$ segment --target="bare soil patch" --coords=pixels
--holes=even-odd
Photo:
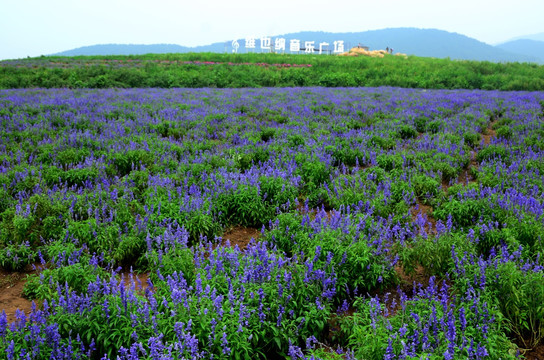
[[[123,283],[125,288],[130,288],[134,287],[137,292],[145,293],[146,290],[149,286],[148,279],[149,281],[149,274],[145,273],[137,274],[128,272],[124,272],[120,274]]]
[[[544,344],[539,344],[537,347],[531,350],[524,353],[523,355],[524,355],[526,360],[543,360],[544,358]]]
[[[229,230],[223,235],[222,240],[222,245],[226,246],[227,240],[232,248],[238,245],[240,250],[245,250],[245,249],[252,239],[258,240],[261,235],[260,229],[238,226]]]
[[[482,136],[484,140],[484,144],[487,145],[489,145],[492,137],[496,137],[496,132],[490,127],[486,130],[486,134],[483,134]]]
[[[496,137],[496,133],[494,129],[493,131],[493,124],[498,120],[496,119],[492,119],[487,128],[482,132],[482,136],[484,140],[484,143],[486,146],[489,145],[492,137]]]
[[[14,272],[12,273],[0,270],[0,312],[5,311],[9,323],[15,322],[16,318],[15,314],[17,309],[23,311],[27,317],[30,313],[32,308],[32,302],[22,296],[23,287],[26,281],[26,275],[33,273],[34,271],[29,269],[28,271],[20,272]]]

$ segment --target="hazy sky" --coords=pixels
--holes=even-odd
[[[163,43],[193,46],[244,38],[248,36],[270,36],[301,31],[355,32],[395,27],[435,28],[458,33],[492,44],[518,36],[544,32],[544,0],[523,0],[503,2],[499,0],[361,0],[357,1],[337,0],[278,0],[267,2],[255,0],[209,0],[203,2],[179,0],[0,0],[0,59],[10,59],[50,54],[83,46],[112,43],[152,44]]]

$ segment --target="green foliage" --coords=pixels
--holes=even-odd
[[[506,227],[504,230],[509,232],[508,236],[514,239],[513,245],[521,245],[529,251],[529,256],[536,260],[540,254],[544,253],[544,225],[536,219],[527,216],[521,221],[514,217],[509,217],[506,221]]]
[[[497,269],[492,269],[489,278],[494,280],[491,285],[493,293],[496,298],[501,311],[508,320],[508,324],[510,329],[527,348],[535,348],[544,338],[544,278],[542,272],[525,272],[521,270],[512,262],[507,262],[499,264]]]
[[[44,194],[36,194],[29,198],[22,207],[27,210],[22,213],[17,213],[13,207],[10,208],[0,214],[0,244],[9,244],[7,243],[19,244],[29,242],[31,246],[36,246],[40,243],[41,239],[48,239],[55,238],[62,235],[56,232],[63,223],[62,219],[66,214],[66,209],[63,205],[53,202]]]
[[[463,135],[464,143],[473,148],[477,146],[480,142],[480,138],[481,138],[480,134],[475,132],[465,132]]]
[[[266,129],[262,129],[260,133],[260,137],[262,141],[266,142],[272,139],[273,139],[276,134],[276,129],[274,128],[264,128]]]
[[[469,241],[463,233],[448,233],[437,237],[432,236],[428,237],[418,237],[414,239],[410,246],[402,247],[399,254],[404,270],[407,274],[414,274],[418,265],[421,265],[424,270],[425,274],[436,276],[443,278],[454,270],[454,261],[452,257],[452,247],[454,247],[458,253],[475,254],[474,244]]]
[[[291,148],[297,148],[297,147],[305,144],[305,139],[302,135],[298,134],[288,135],[288,143]]]
[[[141,235],[131,235],[122,237],[117,247],[114,249],[113,258],[117,264],[124,265],[129,265],[137,263],[145,252],[146,248],[146,243],[142,233]]]
[[[385,170],[386,171],[391,171],[394,169],[398,169],[402,168],[404,162],[401,155],[399,154],[396,154],[392,155],[381,155],[377,156],[376,161],[379,167]]]
[[[29,275],[23,289],[23,295],[29,299],[44,299],[50,301],[58,296],[57,290],[57,286],[67,286],[70,290],[81,294],[86,292],[89,284],[97,279],[97,276],[105,280],[109,279],[110,274],[100,267],[82,263],[77,263],[52,269],[45,269],[39,274],[35,274]]]
[[[334,147],[332,154],[335,160],[335,164],[338,165],[343,164],[349,166],[354,166],[358,163],[362,163],[365,158],[365,153],[352,145],[345,143],[338,146]]]
[[[416,129],[419,133],[425,132],[427,125],[430,119],[428,117],[424,116],[419,116],[414,119],[415,130]]]
[[[33,262],[36,257],[35,251],[30,247],[28,243],[22,243],[18,245],[10,244],[4,247],[0,251],[0,266],[4,269],[8,271],[20,271],[24,270],[27,265]]]
[[[238,163],[238,167],[242,170],[248,170],[254,164],[262,163],[266,161],[270,158],[270,151],[267,149],[261,147],[257,147],[253,150],[249,150],[241,154],[236,154],[235,159]]]
[[[225,224],[239,225],[253,227],[259,227],[266,223],[274,214],[275,208],[263,200],[262,195],[257,187],[253,186],[241,186],[232,193],[222,194],[216,199],[216,212],[220,213],[225,220]]]
[[[188,87],[197,88],[206,87],[231,88],[280,86],[285,87],[315,86],[338,87],[369,86],[391,86],[421,88],[450,88],[516,90],[544,90],[543,68],[529,64],[498,64],[486,62],[423,58],[412,56],[406,58],[391,56],[379,58],[325,56],[312,56],[289,54],[232,54],[210,53],[188,53],[184,54],[156,54],[140,55],[136,59],[132,56],[83,56],[74,58],[58,57],[31,58],[20,61],[27,66],[13,66],[6,60],[0,67],[0,88],[44,87],[57,88],[163,87]],[[132,66],[103,66],[117,60],[136,60]],[[308,64],[312,67],[291,67],[259,66],[263,63],[272,64]],[[209,62],[218,64],[197,66],[183,63],[187,61]],[[49,63],[66,62],[66,68],[48,68]],[[421,123],[430,122],[416,120],[416,129],[420,133],[424,128]],[[229,65],[229,63],[242,63],[255,65]],[[162,65],[176,60],[176,64]]]
[[[200,211],[194,211],[187,214],[184,219],[179,221],[178,225],[185,227],[189,233],[190,239],[193,243],[198,241],[201,237],[205,236],[209,239],[212,239],[219,234],[222,229],[220,224],[215,219],[212,214],[206,212]]]
[[[435,179],[426,175],[415,175],[411,180],[415,195],[421,200],[425,202],[435,197],[439,194],[441,188],[440,186],[441,184]]]
[[[129,150],[124,153],[115,153],[113,160],[113,163],[116,169],[120,176],[124,176],[128,174],[135,169],[139,169],[141,165],[148,167],[155,163],[154,156],[151,152],[143,150]]]
[[[152,281],[157,283],[158,279],[156,274],[156,270],[159,269],[162,276],[167,276],[175,274],[181,275],[188,282],[189,286],[194,283],[196,273],[194,261],[194,256],[190,249],[177,247],[172,249],[165,254],[161,255],[156,251],[146,254],[150,268]]]
[[[401,139],[405,139],[414,138],[417,136],[417,130],[413,127],[409,125],[401,125],[398,129],[398,135]]]
[[[481,199],[477,200],[473,199],[469,199],[462,201],[455,199],[451,199],[450,201],[440,204],[440,206],[435,209],[433,213],[436,218],[445,222],[451,214],[454,223],[460,226],[468,227],[474,225],[479,219],[483,219],[485,221],[490,221],[495,211],[491,209],[486,199]]]
[[[478,162],[483,162],[481,161],[488,160],[498,158],[500,157],[503,161],[507,161],[508,159],[508,154],[507,149],[499,145],[490,145],[478,151],[477,157],[476,157]]]
[[[428,123],[427,122],[426,131],[433,134],[434,134],[438,133],[442,127],[442,122],[439,120],[435,120]]]
[[[331,87],[345,87],[356,86],[357,82],[350,74],[344,73],[334,73],[332,74],[326,74],[322,75],[318,82],[318,86]]]
[[[395,140],[392,138],[385,138],[375,135],[371,137],[370,143],[384,150],[389,150],[395,148],[396,144]]]
[[[498,128],[496,132],[497,137],[503,138],[505,139],[509,139],[512,137],[513,133],[513,131],[511,127],[509,126],[502,126]]]
[[[289,256],[299,253],[310,254],[319,253],[321,262],[329,261],[334,266],[337,276],[336,285],[339,292],[340,298],[346,295],[346,287],[364,292],[393,283],[395,275],[387,257],[383,255],[376,256],[374,248],[365,241],[354,236],[356,231],[353,226],[349,231],[333,230],[325,230],[315,234],[309,226],[302,224],[302,216],[289,213],[279,214],[275,221],[275,226],[265,234],[265,238],[275,245],[277,249],[284,252]],[[329,254],[331,260],[326,260]]]
[[[316,187],[329,180],[330,175],[331,171],[325,164],[317,160],[309,161],[303,163],[299,170],[301,176],[307,188],[312,188]]]
[[[88,168],[74,168],[65,171],[61,173],[60,177],[61,181],[66,182],[70,186],[76,185],[81,186],[87,181],[91,182],[98,176],[98,172],[96,169]]]
[[[66,169],[68,165],[74,165],[79,163],[85,159],[85,157],[89,155],[89,149],[78,149],[71,148],[64,150],[57,153],[56,158],[57,162],[64,168]]]
[[[462,344],[462,336],[454,341],[459,345],[451,344],[447,339],[447,332],[469,336],[475,343],[484,344],[490,359],[515,359],[510,343],[503,331],[500,321],[500,314],[486,303],[476,302],[471,306],[461,303],[454,304],[449,308],[440,303],[436,295],[432,296],[420,292],[418,296],[404,302],[398,309],[390,308],[391,304],[379,302],[375,299],[357,298],[354,304],[357,310],[353,316],[341,318],[340,323],[342,337],[347,340],[347,345],[354,350],[356,358],[375,360],[383,359],[387,356],[399,356],[406,351],[405,346],[408,342],[412,343],[415,336],[419,341],[423,332],[429,332],[429,336],[425,335],[425,340],[415,342],[416,346],[411,349],[416,358],[424,357],[432,359],[442,359],[448,351],[454,351],[449,355],[453,358],[468,358],[467,347]],[[483,312],[488,313],[499,320],[484,334],[480,329],[480,318],[478,314]],[[463,325],[457,320],[450,324],[449,319],[458,319],[461,311],[465,320]],[[436,322],[440,322],[441,326],[431,325]],[[430,325],[433,331],[429,331]]]
[[[263,200],[273,207],[281,208],[283,210],[287,211],[294,207],[298,192],[294,186],[284,179],[277,177],[268,177],[264,176],[259,178],[260,193]],[[289,208],[285,205],[289,203]]]
[[[12,206],[13,202],[13,200],[7,191],[3,188],[2,188],[0,184],[0,214]]]

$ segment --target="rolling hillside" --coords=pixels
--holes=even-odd
[[[541,62],[540,56],[533,56],[526,53],[516,53],[500,47],[495,47],[460,34],[433,29],[399,28],[347,33],[309,32],[302,32],[277,35],[272,38],[281,37],[288,39],[298,39],[302,41],[315,41],[315,45],[321,42],[327,42],[331,44],[336,40],[344,40],[346,48],[360,44],[368,46],[372,49],[384,49],[388,46],[398,52],[424,57],[447,58],[463,60],[476,60],[498,62]],[[62,52],[53,55],[71,56],[84,55],[136,55],[148,53],[219,52],[232,51],[225,45],[231,42],[221,42],[208,45],[193,47],[163,44],[143,45],[112,44],[88,46]],[[244,40],[238,39],[241,46],[240,51],[245,53]],[[259,41],[257,41],[257,53],[259,46]]]
[[[544,41],[540,41],[527,39],[520,39],[497,45],[498,48],[511,52],[531,56],[537,57],[539,63],[544,64]]]

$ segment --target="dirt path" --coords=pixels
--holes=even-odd
[[[483,135],[482,133],[482,136],[484,140],[484,145],[486,145],[486,146],[490,144],[491,140],[492,137],[496,137],[496,132],[492,129],[492,125],[496,122],[492,122],[492,124],[491,122]]]
[[[23,288],[26,281],[26,275],[32,272],[19,272],[11,273],[0,271],[0,312],[5,311],[9,324],[16,320],[15,314],[17,309],[24,311],[26,317],[31,312],[32,306],[32,302],[22,297]]]

